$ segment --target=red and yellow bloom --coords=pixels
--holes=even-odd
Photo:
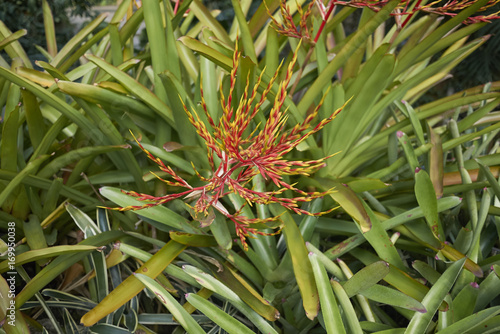
[[[329,118],[319,121],[315,127],[311,124],[317,114],[322,102],[308,115],[304,121],[290,129],[286,129],[287,114],[284,104],[296,59],[295,55],[286,70],[285,79],[281,82],[265,125],[254,125],[253,119],[259,111],[277,78],[277,74],[272,78],[258,99],[257,90],[262,80],[262,73],[251,90],[247,78],[245,90],[235,109],[232,101],[240,55],[237,49],[233,57],[233,68],[230,75],[230,91],[227,98],[221,93],[222,117],[216,122],[209,113],[202,93],[201,104],[209,124],[204,123],[195,111],[190,112],[184,104],[184,109],[197,133],[206,143],[208,158],[212,171],[210,177],[204,177],[195,170],[196,174],[205,184],[194,188],[167,165],[149,152],[136,140],[139,146],[160,169],[170,175],[172,180],[157,177],[169,186],[186,188],[184,191],[157,197],[130,191],[124,192],[146,203],[142,206],[132,206],[115,209],[121,211],[141,209],[162,204],[178,198],[194,203],[192,207],[196,214],[209,215],[209,208],[214,208],[234,222],[237,234],[246,249],[245,237],[251,234],[265,234],[251,224],[277,221],[278,217],[263,219],[250,219],[241,214],[241,210],[232,213],[219,201],[231,192],[246,200],[248,204],[262,204],[277,203],[287,209],[299,214],[317,215],[326,213],[311,213],[301,208],[299,204],[323,196],[329,192],[306,192],[285,181],[284,176],[302,175],[307,176],[323,166],[325,161],[329,156],[321,159],[308,161],[288,160],[284,157],[302,142],[332,121],[342,108],[335,110]],[[273,182],[275,190],[270,191],[255,191],[248,184],[257,175],[261,175],[264,179]],[[279,196],[288,189],[297,195],[291,198]]]

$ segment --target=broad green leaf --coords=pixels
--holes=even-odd
[[[163,206],[157,206],[135,211],[137,214],[159,222],[170,227],[175,228],[188,233],[198,233],[197,228],[193,227],[189,224],[188,220],[169,209]],[[117,188],[109,187],[104,187],[99,190],[101,194],[115,203],[123,207],[132,206],[142,206],[144,202],[139,201],[132,197],[125,194]]]
[[[422,301],[423,304],[427,311],[426,313],[420,313],[416,312],[410,321],[405,333],[421,333],[425,332],[438,308],[443,301],[445,296],[449,292],[462,269],[465,263],[465,257],[464,259],[457,261],[450,266],[441,276],[431,288]]]
[[[351,297],[362,292],[364,290],[369,288],[377,283],[385,277],[390,271],[388,263],[382,261],[378,261],[368,265],[354,274],[354,276],[347,280],[343,286],[343,288],[349,297]]]
[[[196,234],[181,232],[171,231],[169,235],[171,239],[179,243],[187,246],[198,247],[213,247],[218,245],[216,241],[213,236]]]
[[[130,276],[117,287],[113,290],[93,309],[81,318],[81,322],[86,326],[91,326],[110,313],[116,310],[135,296],[145,287],[135,276]],[[143,274],[151,278],[157,276],[187,247],[174,241],[170,241],[163,247],[138,269],[134,272],[138,274]]]
[[[445,237],[443,228],[438,215],[436,194],[431,179],[426,171],[417,168],[415,171],[415,194],[419,205],[422,209],[426,220],[432,232],[439,240],[444,241]]]
[[[240,4],[239,0],[231,0],[235,14],[238,24],[245,55],[249,56],[253,63],[257,64],[258,62],[257,57],[255,52],[254,43],[251,35],[250,30],[246,21],[245,15]]]
[[[367,212],[358,196],[350,189],[347,185],[341,184],[335,181],[324,179],[317,180],[321,183],[323,189],[328,188],[332,188],[336,190],[329,194],[353,219],[357,224],[362,233],[368,232],[372,227],[372,222]]]
[[[189,292],[186,296],[186,300],[197,309],[208,317],[226,331],[231,334],[250,334],[255,333],[242,323],[233,317],[216,307],[210,302],[203,298],[197,295]]]
[[[312,266],[314,277],[318,290],[321,309],[327,333],[346,333],[346,332],[339,309],[339,307],[331,286],[324,266],[320,263],[317,257],[314,253],[309,253],[309,260]],[[333,281],[332,284],[338,283]]]
[[[80,160],[87,157],[94,157],[98,155],[123,149],[128,149],[131,147],[128,145],[116,145],[114,146],[100,146],[84,147],[77,149],[72,150],[52,160],[41,169],[36,175],[42,178],[48,178],[53,175],[58,173],[61,169],[67,166],[72,163]]]
[[[424,313],[422,312],[427,312],[425,308],[420,302],[404,293],[386,286],[376,284],[370,287],[361,291],[360,294],[367,298],[376,302],[395,306],[414,311]]]
[[[134,99],[101,87],[105,86],[106,82],[102,82],[97,86],[59,80],[57,83],[58,88],[62,91],[73,96],[79,97],[89,102],[99,104],[103,104],[149,118],[154,118],[155,116],[154,112],[144,104]]]
[[[435,333],[444,334],[451,334],[474,333],[482,333],[486,330],[497,330],[492,326],[488,326],[484,323],[491,319],[499,313],[500,313],[500,306],[496,306],[489,308],[485,309],[471,315],[449,326],[444,329]],[[471,329],[478,329],[480,331],[470,332]]]
[[[232,67],[232,59],[224,55],[210,47],[204,44],[193,38],[186,36],[181,36],[178,40],[191,50],[199,53],[216,64],[220,66],[227,71],[230,71]]]
[[[36,96],[77,124],[88,136],[88,137],[97,142],[106,136],[97,128],[83,115],[60,98],[37,85],[0,66],[0,76],[3,77],[17,85],[24,87]]]
[[[259,315],[240,299],[237,294],[223,284],[212,276],[192,266],[187,265],[183,267],[184,271],[197,280],[197,282],[206,288],[211,290],[218,294],[222,297],[227,300],[247,317],[254,325],[258,327],[260,331],[267,333],[276,334],[277,332]]]
[[[479,168],[487,180],[494,192],[496,197],[500,199],[500,186],[497,179],[486,165],[478,159],[475,159],[476,163],[478,164]]]
[[[88,255],[92,251],[82,251],[76,254],[65,254],[61,255],[55,259],[40,271],[23,289],[16,297],[16,308],[20,307],[53,280],[68,268]],[[79,243],[79,245],[96,246],[103,246],[123,236],[123,232],[119,231],[108,231],[88,238]]]
[[[92,236],[98,235],[102,232],[94,221],[87,215],[75,206],[69,203],[66,204],[66,209],[73,219],[75,223],[80,229],[84,234],[85,238]]]
[[[418,301],[422,301],[426,294],[428,293],[429,289],[424,285],[420,282],[414,279],[406,273],[395,267],[390,264],[390,272],[384,277],[384,281],[385,281],[400,291],[417,300]],[[351,250],[350,253],[360,260],[366,265],[375,262],[379,260],[379,258],[367,251],[357,248],[358,249]],[[443,303],[439,309],[445,310],[448,305]]]
[[[79,47],[84,39],[100,24],[106,19],[106,15],[102,14],[98,16],[75,35],[72,38],[54,57],[50,64],[58,68],[59,68],[63,61]]]
[[[144,284],[147,288],[153,292],[162,303],[165,306],[188,333],[205,333],[198,323],[188,314],[175,298],[158,283],[154,279],[149,276],[139,273],[134,273],[134,277]],[[204,298],[198,297],[202,299]]]
[[[8,45],[16,41],[27,34],[27,30],[25,29],[21,29],[23,30],[19,30],[5,38],[0,41],[0,50],[2,50]]]
[[[172,111],[158,96],[154,94],[148,89],[129,75],[108,63],[102,59],[91,55],[87,55],[87,58],[108,73],[124,86],[129,92],[141,100],[150,107],[163,119],[171,125],[174,125],[174,121]]]
[[[193,0],[191,4],[190,8],[198,19],[206,26],[210,28],[217,37],[219,39],[225,43],[230,45],[232,42],[227,34],[225,30],[222,26],[212,15],[207,8],[203,5],[201,1],[197,0]]]
[[[48,4],[47,0],[43,0],[42,4],[43,12],[43,16],[45,32],[47,45],[47,50],[51,57],[55,57],[57,54],[57,46],[55,28],[53,15],[49,5]]]
[[[14,59],[18,58],[25,66],[29,68],[33,68],[31,63],[25,51],[18,40],[15,38],[10,42],[5,45],[5,51],[14,62],[17,61]],[[0,39],[4,40],[3,39],[11,37],[13,35],[9,28],[5,25],[3,21],[0,21]]]
[[[494,273],[496,272],[491,272],[481,283],[479,286],[479,291],[475,307],[474,308],[474,312],[478,312],[478,311],[483,309],[495,298],[500,294],[500,278]]]
[[[316,317],[319,311],[319,297],[310,261],[308,259],[308,252],[303,238],[297,225],[289,213],[280,207],[277,212],[281,211],[281,218],[284,224],[283,231],[285,238],[288,251],[290,255],[296,280],[300,291],[305,312],[307,317],[312,320]]]
[[[172,166],[177,167],[181,169],[185,172],[191,175],[194,175],[194,171],[192,165],[185,159],[180,157],[173,152],[169,152],[165,149],[161,149],[151,144],[141,143],[145,149],[155,156],[162,159]]]
[[[34,150],[39,146],[46,132],[44,121],[38,102],[35,96],[30,92],[26,90],[21,90],[21,91],[26,119],[31,142]]]
[[[280,318],[280,314],[276,308],[271,305],[248,283],[241,276],[228,266],[224,266],[223,270],[215,273],[216,277],[236,294],[257,313],[269,321],[275,321]]]
[[[227,250],[231,249],[233,244],[232,241],[232,237],[229,230],[228,223],[224,215],[217,211],[215,211],[215,217],[214,221],[210,225],[210,229],[215,239],[220,247]]]
[[[31,250],[34,250],[47,248],[47,244],[43,230],[42,226],[40,225],[40,221],[36,215],[32,214],[29,217],[29,221],[23,223],[23,230],[26,237],[27,242]],[[38,260],[38,265],[42,266],[46,264],[46,261],[42,260]]]
[[[479,287],[476,282],[471,282],[462,289],[453,300],[453,322],[455,323],[473,314],[474,309],[471,305],[475,305],[479,291]]]
[[[16,175],[8,184],[0,194],[0,205],[1,207],[4,203],[13,192],[23,181],[27,177],[31,174],[34,174],[43,162],[49,158],[48,154],[43,156],[41,156],[33,161],[29,162],[24,169],[16,174]]]
[[[363,333],[361,326],[354,308],[346,293],[341,285],[336,281],[332,279],[330,282],[342,308],[344,311],[345,317],[347,320],[348,327],[349,329],[349,333]]]

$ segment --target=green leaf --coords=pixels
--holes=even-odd
[[[442,334],[461,334],[466,332],[470,334],[469,330],[473,329],[477,329],[481,328],[483,331],[479,331],[474,333],[480,333],[484,332],[484,327],[488,330],[496,330],[485,325],[484,323],[500,313],[500,306],[495,306],[480,311],[469,316],[449,326],[444,329],[435,333]]]
[[[243,45],[245,55],[250,57],[250,58],[254,64],[257,64],[258,62],[253,40],[244,14],[240,4],[240,1],[236,0],[231,0],[231,1],[239,27],[239,31],[241,34],[241,38]]]
[[[86,326],[91,326],[110,313],[116,310],[138,294],[145,286],[135,276],[130,276],[117,287],[108,294],[97,306],[87,313],[81,318],[81,322]],[[134,272],[138,274],[144,274],[152,279],[157,276],[187,247],[174,241],[170,241],[163,247],[138,269]]]
[[[118,150],[131,148],[129,145],[116,145],[114,146],[98,146],[84,147],[77,149],[72,150],[54,159],[47,164],[38,172],[37,176],[44,178],[48,178],[57,173],[63,168],[71,164],[87,157],[94,157],[101,154],[106,153],[112,152]]]
[[[473,314],[474,308],[470,306],[477,304],[476,303],[479,291],[479,287],[476,282],[471,282],[462,289],[453,300],[453,323],[457,322]]]
[[[438,214],[436,194],[431,180],[427,172],[418,168],[415,171],[415,194],[419,205],[422,209],[427,222],[432,232],[439,240],[444,241],[445,237],[443,228],[440,221]]]
[[[65,254],[60,256],[55,259],[40,271],[23,289],[16,297],[16,308],[20,307],[27,301],[68,268],[72,265],[81,260],[91,252],[89,251],[83,251],[76,254]],[[80,245],[103,246],[123,236],[123,232],[119,231],[108,231],[88,238],[79,243]]]
[[[112,65],[101,59],[92,55],[87,55],[86,57],[113,77],[119,82],[132,94],[141,100],[150,107],[163,119],[171,125],[175,125],[171,109],[156,95],[136,80]]]
[[[359,334],[363,333],[361,326],[352,303],[341,285],[336,281],[332,279],[330,282],[342,308],[344,311],[345,318],[347,319],[348,329],[349,327],[349,333],[359,333]]]
[[[10,81],[19,86],[24,87],[46,103],[60,112],[72,121],[77,124],[88,137],[97,142],[106,136],[89,120],[83,115],[60,98],[37,85],[0,66],[0,76],[5,78]]]
[[[269,321],[275,321],[280,318],[280,314],[276,308],[271,305],[268,301],[264,300],[262,296],[241,276],[234,270],[228,266],[224,266],[223,270],[215,273],[216,277],[236,294],[257,313]]]
[[[93,220],[87,215],[79,209],[70,203],[66,203],[66,209],[73,219],[76,224],[84,234],[84,238],[97,235],[102,232]]]
[[[40,225],[40,221],[36,215],[32,214],[29,217],[29,221],[23,223],[23,230],[26,237],[27,242],[31,250],[34,250],[47,248],[47,243],[45,239],[45,235],[44,235],[42,226]],[[38,263],[41,266],[45,265],[47,261],[39,260]]]
[[[227,56],[204,44],[193,38],[187,36],[183,36],[177,39],[191,50],[200,53],[200,54],[229,72],[232,68],[232,62],[231,58],[227,57]]]
[[[159,222],[169,227],[178,229],[185,232],[192,233],[197,233],[198,229],[189,224],[188,220],[164,206],[156,206],[154,207],[135,211],[137,214]],[[139,201],[132,197],[125,194],[119,189],[111,187],[104,187],[100,189],[100,193],[105,197],[122,207],[133,206],[142,206],[144,202]]]
[[[368,232],[372,227],[372,222],[367,212],[358,196],[346,185],[338,183],[338,182],[325,179],[321,179],[317,180],[321,183],[323,189],[329,188],[329,189],[333,188],[336,190],[329,195],[353,218],[353,220],[357,223],[359,228],[362,233]]]
[[[299,111],[304,115],[315,98],[321,93],[322,89],[330,83],[332,78],[353,53],[360,47],[379,25],[388,18],[395,7],[399,5],[399,1],[393,0],[387,4],[371,19],[362,28],[357,30],[355,34],[328,65],[309,88],[306,93],[302,98],[298,106]]]
[[[394,306],[418,312],[425,313],[426,309],[420,302],[413,298],[399,291],[386,286],[380,285],[374,285],[370,287],[361,291],[360,294],[365,297],[376,302]]]
[[[138,273],[134,273],[134,277],[135,277],[146,286],[149,290],[153,292],[156,296],[162,303],[171,313],[175,318],[188,333],[205,333],[198,323],[192,318],[177,301],[173,298],[171,294],[167,291],[158,283],[152,278],[143,274]],[[202,299],[204,298],[198,297]]]
[[[234,334],[251,334],[255,332],[251,330],[246,326],[232,316],[224,312],[217,307],[213,304],[205,299],[197,295],[189,292],[186,296],[186,300],[192,305],[221,327],[223,329],[229,333]]]
[[[229,302],[246,316],[253,324],[259,328],[259,330],[265,333],[277,334],[277,332],[259,315],[240,299],[240,297],[230,289],[212,276],[192,266],[186,265],[183,267],[184,271],[197,280],[197,282],[206,288],[211,290],[218,294]]]
[[[45,32],[47,45],[47,50],[49,54],[54,58],[57,54],[57,48],[56,35],[55,31],[53,15],[49,6],[47,0],[43,0],[42,4],[43,12],[43,16]]]
[[[276,204],[272,204],[272,207],[275,207],[276,213],[279,213],[284,224],[283,231],[287,245],[287,249],[290,255],[296,280],[300,291],[305,312],[307,317],[312,320],[316,317],[319,311],[319,298],[318,291],[316,286],[313,272],[310,261],[308,259],[308,252],[303,238],[298,227],[289,212]]]
[[[52,258],[60,255],[88,251],[96,250],[98,248],[94,246],[80,245],[61,245],[59,246],[55,246],[42,249],[31,250],[23,253],[16,256],[15,261],[15,265],[18,266],[39,260]],[[0,272],[6,272],[9,268],[9,262],[6,260],[0,263]]]
[[[62,91],[70,95],[84,99],[85,101],[97,104],[104,104],[109,106],[115,108],[130,112],[148,118],[154,118],[155,116],[154,112],[144,104],[130,97],[119,94],[108,89],[102,88],[98,86],[59,80],[57,83],[58,88]]]
[[[182,232],[170,231],[169,235],[171,239],[177,242],[187,246],[198,247],[213,247],[218,245],[216,240],[212,236],[206,235],[194,234]]]
[[[6,52],[13,61],[17,58],[23,63],[25,67],[33,68],[31,63],[25,51],[18,40],[16,38],[6,45],[5,50]],[[0,39],[4,40],[3,39],[11,37],[13,35],[11,31],[6,26],[3,21],[0,21]]]
[[[462,269],[465,263],[465,257],[464,259],[457,261],[450,266],[441,276],[431,288],[422,301],[423,304],[427,311],[426,313],[415,313],[410,322],[405,332],[406,333],[421,333],[425,332],[438,308],[443,301],[446,295],[450,290]]]
[[[318,290],[321,309],[327,333],[346,333],[346,332],[339,309],[339,307],[336,300],[325,269],[323,265],[319,261],[316,254],[312,253],[309,253],[309,260],[312,266],[314,277]],[[332,280],[332,284],[338,283]]]
[[[390,271],[388,263],[382,261],[378,261],[368,265],[354,274],[343,286],[343,288],[349,297],[351,297],[362,292],[364,290],[369,288],[374,285],[385,277]]]
[[[197,0],[193,0],[191,4],[190,8],[198,19],[202,22],[202,24],[210,28],[212,32],[216,35],[218,39],[229,45],[233,44],[225,30],[222,26],[213,16],[207,8],[203,5],[201,1]]]
[[[22,29],[22,30],[17,31],[14,33],[5,38],[0,41],[0,50],[2,50],[8,45],[16,41],[27,34],[27,30],[26,29]]]
[[[28,125],[28,129],[30,140],[34,150],[37,149],[46,133],[46,130],[43,117],[37,100],[35,96],[30,92],[26,90],[21,90],[26,119]]]
[[[23,181],[27,177],[31,174],[34,174],[40,166],[45,160],[50,157],[46,154],[45,156],[41,156],[33,161],[29,162],[24,169],[17,174],[8,184],[0,194],[0,206],[2,206],[7,199],[13,192]]]
[[[230,250],[233,244],[232,241],[232,237],[229,231],[228,223],[224,215],[217,211],[215,213],[215,217],[214,221],[210,225],[210,229],[218,244],[222,249]]]
[[[79,48],[85,38],[106,19],[106,14],[101,14],[88,24],[70,39],[66,44],[53,59],[50,64],[55,67],[61,69],[60,67],[65,60]]]
[[[20,311],[16,307],[18,302],[16,298],[14,300],[15,294],[11,289],[11,285],[15,288],[15,283],[16,275],[9,275],[5,280],[3,276],[0,276],[0,294],[2,297],[0,300],[0,318],[4,322],[2,327],[6,334],[19,334],[30,333],[28,326],[25,319]]]

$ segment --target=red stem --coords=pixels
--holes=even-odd
[[[333,5],[334,0],[331,0],[329,4],[329,8],[322,22],[320,27],[314,40],[314,44],[316,44],[327,21],[332,12],[335,7],[334,3]]]
[[[405,27],[406,23],[407,24],[414,14],[416,9],[418,8],[422,0],[418,0],[414,8],[413,7],[413,12],[407,16],[407,17],[403,23],[401,27],[401,28]]]
[[[173,10],[174,15],[176,15],[178,10],[179,6],[181,0],[176,0],[175,3],[174,12]]]

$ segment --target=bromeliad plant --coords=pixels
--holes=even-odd
[[[251,0],[231,1],[236,16],[227,31],[199,0],[177,2],[150,0],[137,9],[132,0],[123,0],[108,25],[102,28],[104,17],[99,16],[62,48],[56,46],[50,10],[44,0],[47,46],[45,59],[32,64],[17,41],[25,31],[11,32],[0,24],[0,105],[4,111],[0,147],[0,229],[6,231],[15,222],[16,328],[7,324],[1,329],[10,334],[32,326],[52,332],[146,332],[315,333],[485,333],[500,331],[498,233],[499,120],[500,84],[496,82],[441,97],[434,88],[450,78],[454,67],[488,40],[488,35],[473,40],[469,37],[497,15],[480,12],[498,1],[338,1],[320,2],[266,0],[250,16]],[[132,43],[144,21],[149,42],[144,49]],[[9,271],[11,261],[2,252],[1,273]],[[9,301],[0,300],[0,318],[4,318]],[[107,211],[97,206],[120,207],[134,212]],[[9,284],[1,279],[0,294],[9,295]],[[129,132],[141,135],[135,146]]]
[[[276,203],[298,214],[317,216],[328,213],[334,209],[323,212],[312,213],[301,208],[299,204],[323,197],[331,192],[306,192],[286,182],[283,177],[296,175],[309,176],[316,170],[325,166],[324,162],[329,156],[317,160],[301,161],[288,161],[285,156],[305,140],[320,130],[334,119],[342,108],[337,109],[328,117],[313,127],[311,123],[317,115],[323,101],[321,101],[311,114],[301,123],[289,130],[285,130],[287,117],[283,106],[297,56],[296,52],[289,64],[284,79],[279,85],[278,91],[264,126],[254,124],[254,118],[259,111],[278,75],[280,66],[262,93],[258,101],[255,101],[264,71],[255,84],[253,89],[249,91],[250,80],[247,78],[245,90],[236,108],[232,102],[240,54],[236,46],[233,58],[233,67],[231,71],[229,94],[226,100],[221,89],[221,102],[223,113],[217,125],[208,110],[201,90],[201,105],[210,126],[209,130],[194,109],[191,113],[183,103],[184,109],[196,131],[206,144],[211,171],[211,177],[206,178],[195,170],[196,174],[206,185],[193,187],[160,159],[152,155],[136,140],[141,149],[166,173],[172,177],[174,181],[158,178],[169,186],[187,188],[188,190],[156,197],[151,195],[127,191],[125,193],[148,203],[141,206],[134,205],[116,209],[120,211],[138,210],[163,204],[182,197],[188,200],[196,200],[193,208],[197,219],[202,222],[201,227],[209,226],[215,216],[206,221],[212,206],[235,224],[236,232],[246,251],[248,247],[245,238],[250,234],[271,235],[251,226],[258,223],[266,223],[279,220],[279,216],[264,218],[249,218],[240,213],[243,207],[233,214],[221,203],[220,199],[230,193],[234,193],[246,201],[250,206],[254,204],[269,204]],[[271,182],[278,188],[272,191],[259,191],[249,188],[252,179],[258,175]],[[289,198],[280,196],[288,189],[300,195]]]

